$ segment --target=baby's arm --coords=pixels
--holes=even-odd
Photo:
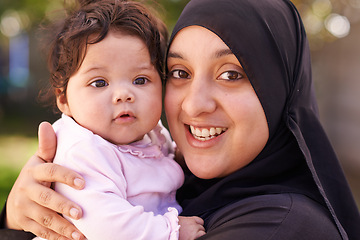
[[[193,240],[205,235],[205,228],[203,227],[204,221],[200,218],[195,216],[193,217],[187,217],[179,216],[179,222],[180,228],[179,239],[182,240]]]

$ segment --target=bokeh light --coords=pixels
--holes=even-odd
[[[330,0],[317,0],[312,4],[312,8],[313,12],[316,16],[322,17],[326,16],[331,13],[332,9],[332,2],[331,4]]]
[[[13,37],[17,35],[21,32],[21,28],[22,29],[19,15],[14,11],[9,11],[2,16],[1,21],[1,25],[0,29],[2,34],[8,37]]]
[[[303,20],[307,33],[312,35],[316,35],[322,31],[324,26],[322,18],[312,13],[314,12],[310,11],[307,11],[304,15]]]
[[[328,16],[325,21],[325,26],[328,31],[333,35],[338,38],[342,38],[347,36],[349,34],[350,30],[350,23],[348,19],[344,16],[342,16],[338,14],[333,13]]]
[[[24,30],[29,28],[30,26],[30,20],[27,14],[22,11],[8,10],[7,11],[3,13],[1,17],[0,28],[0,32],[5,36],[10,38],[15,36],[19,34]]]

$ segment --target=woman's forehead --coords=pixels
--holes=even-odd
[[[195,50],[202,53],[204,55],[208,55],[212,58],[216,59],[231,55],[235,57],[234,53],[231,50],[228,46],[220,37],[210,30],[201,26],[193,25],[184,28],[179,31],[175,36],[169,48],[168,58],[185,58],[181,52],[186,49],[194,51]]]

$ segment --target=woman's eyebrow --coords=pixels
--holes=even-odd
[[[217,51],[213,54],[214,58],[220,58],[224,56],[233,55],[234,55],[232,51],[229,49],[221,49]],[[185,59],[180,53],[174,52],[169,52],[168,54],[168,58],[174,58],[181,59]]]
[[[224,56],[231,55],[233,55],[233,52],[229,49],[223,49],[216,51],[214,55],[215,58],[220,58]]]
[[[184,57],[179,53],[173,52],[169,52],[167,58],[173,58],[184,59]]]

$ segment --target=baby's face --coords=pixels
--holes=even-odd
[[[149,52],[144,42],[139,38],[135,36],[127,35],[117,32],[110,32],[101,42],[88,45],[86,56],[79,70],[70,78],[66,92],[66,98],[63,102],[58,99],[59,108],[66,114],[74,118],[77,123],[99,135],[109,141],[116,144],[125,144],[142,139],[144,135],[155,127],[161,116],[162,98],[162,86],[161,79],[155,67],[151,64]]]

